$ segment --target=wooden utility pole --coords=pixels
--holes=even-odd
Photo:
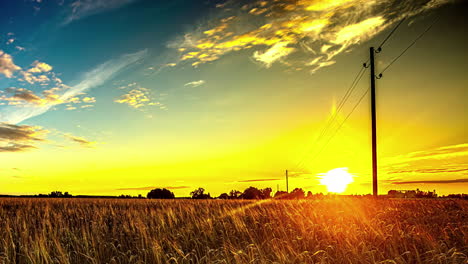
[[[286,187],[287,193],[289,193],[288,182],[288,170],[285,171],[286,181]]]
[[[370,47],[370,72],[371,88],[371,106],[372,140],[372,164],[373,186],[373,196],[376,197],[378,196],[377,172],[377,153],[376,122],[376,110],[375,93],[376,95],[375,88],[375,77],[376,79],[375,73],[374,56],[375,52],[374,47]]]

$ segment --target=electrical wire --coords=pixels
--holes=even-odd
[[[355,79],[354,80],[352,85],[349,90],[352,92],[355,88],[361,79],[363,75],[365,72],[365,68],[363,67],[359,72]],[[306,159],[307,157],[307,153],[296,166],[295,169],[300,168],[302,167],[303,163]],[[346,93],[344,97],[342,98],[346,100],[350,98],[349,97],[351,93]],[[345,120],[346,121],[357,106],[358,105],[355,105],[350,114],[348,114]],[[331,139],[329,139],[322,148],[319,152],[323,151],[324,147],[327,145],[330,140]],[[338,115],[338,111],[336,111],[333,120],[335,120],[337,115]],[[362,101],[363,95],[359,100],[358,104]],[[336,134],[336,130],[331,137],[329,138],[331,138]],[[343,123],[339,126],[338,130],[340,129],[343,124]],[[316,159],[314,158],[318,155],[315,155],[313,159]],[[314,144],[313,146],[317,145],[318,144]],[[342,107],[345,104],[343,103]],[[331,122],[328,123],[331,125]],[[318,140],[315,142],[318,143]]]
[[[351,94],[355,87],[357,83],[358,79],[360,79],[362,76],[365,69],[366,68],[362,67],[353,80],[350,86],[347,90],[345,94],[340,101],[339,105],[332,117],[327,123],[321,131],[319,135],[312,145],[310,149],[313,149],[323,137],[336,118],[339,112]],[[306,152],[306,153],[302,158],[297,164],[293,170],[294,170],[300,167],[307,157],[307,153],[311,151],[310,150]]]
[[[330,137],[326,143],[320,150],[310,161],[311,162],[315,160],[323,151],[328,145],[334,137],[337,134],[344,124],[362,101],[369,91],[369,89],[366,89],[366,90],[349,113],[346,117],[340,124],[331,137]]]
[[[419,35],[397,56],[381,71],[379,75],[382,74],[393,64],[409,50],[416,42],[424,36],[424,34],[428,32],[435,24],[438,20],[439,20],[440,16],[433,20],[433,22]]]
[[[381,49],[386,42],[393,34],[398,28],[406,19],[406,17],[404,17],[393,29],[382,42],[378,47],[378,49]]]

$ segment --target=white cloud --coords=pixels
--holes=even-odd
[[[21,74],[23,78],[18,80],[25,81],[31,84],[40,83],[47,83],[51,80],[45,75],[42,75],[36,76],[29,72],[23,71],[21,71]]]
[[[14,72],[22,69],[18,66],[14,64],[13,59],[10,55],[0,50],[0,74],[2,74],[6,76],[7,78],[11,78],[12,77]]]
[[[34,61],[32,65],[33,67],[28,70],[28,72],[35,73],[49,72],[50,71],[54,68],[48,64],[43,62],[40,62],[36,60],[37,61]]]
[[[185,84],[184,86],[195,87],[201,86],[202,85],[206,83],[204,80],[199,80],[197,81],[193,81]]]
[[[286,42],[278,42],[269,49],[266,51],[262,53],[257,51],[253,54],[254,59],[261,62],[268,68],[276,61],[288,55],[295,50],[294,49],[294,48],[287,47],[288,43]]]

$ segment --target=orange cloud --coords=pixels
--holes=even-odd
[[[5,123],[0,123],[0,152],[18,152],[25,151],[31,149],[36,148],[33,144],[37,142],[45,141],[44,137],[49,133],[49,131],[40,127],[36,126],[20,125],[16,125]]]
[[[370,39],[404,17],[410,17],[449,2],[449,0],[438,0],[438,4],[428,3],[420,3],[415,0],[400,3],[396,0],[376,1],[344,0],[306,0],[292,1],[288,0],[266,1],[254,1],[239,8],[236,2],[228,2],[217,7],[222,8],[227,17],[213,21],[209,21],[206,25],[184,35],[182,39],[171,43],[170,47],[176,48],[180,53],[179,62],[188,62],[194,67],[217,60],[228,53],[242,50],[253,49],[252,58],[267,67],[279,62],[297,69],[307,68],[312,72],[334,63],[334,57],[358,44]],[[296,53],[302,56],[291,56]]]

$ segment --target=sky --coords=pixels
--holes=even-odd
[[[393,63],[376,82],[379,193],[384,194],[389,190],[436,190],[438,194],[460,193],[468,191],[468,114],[466,104],[468,98],[466,12],[467,2],[451,0],[368,1],[358,0],[186,1],[104,0],[24,0],[0,2],[0,194],[37,194],[59,190],[77,194],[144,194],[155,187],[168,188],[178,196],[188,196],[193,189],[200,187],[215,195],[235,189],[242,190],[250,186],[285,190],[284,170],[289,170],[289,189],[302,188],[307,191],[328,193],[320,180],[326,172],[339,168],[351,174],[354,181],[346,187],[345,194],[366,194],[372,192],[370,114],[370,72],[362,64],[368,61],[370,46],[377,47],[402,20],[401,24],[376,54],[376,74],[381,72],[422,33],[429,29],[411,48]],[[349,87],[354,87],[345,104],[340,104]],[[360,76],[355,86],[350,86],[356,76]]]

